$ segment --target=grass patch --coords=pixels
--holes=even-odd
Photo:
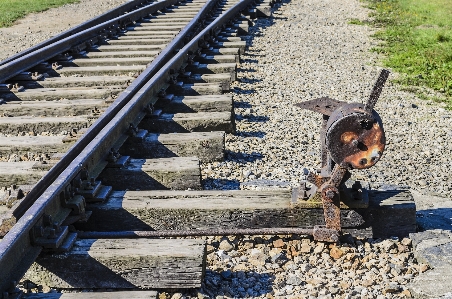
[[[373,11],[370,16],[372,20],[372,25],[380,29],[375,36],[384,42],[372,50],[385,55],[384,65],[393,69],[402,75],[398,82],[407,86],[426,86],[440,92],[444,96],[444,100],[451,109],[452,107],[452,1],[448,0],[364,0]]]
[[[79,0],[0,0],[0,27],[6,27],[10,26],[18,19],[32,12],[38,12],[46,10],[53,7],[57,7],[69,3],[75,3]]]
[[[364,25],[366,23],[356,18],[353,18],[349,20],[348,24],[360,25]]]

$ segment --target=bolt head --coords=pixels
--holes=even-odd
[[[335,194],[336,193],[332,190],[328,190],[325,194],[327,197],[331,199],[334,198]]]

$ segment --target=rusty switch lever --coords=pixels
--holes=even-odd
[[[384,150],[386,141],[382,121],[377,112],[373,109],[381,93],[383,87],[389,75],[389,71],[382,70],[375,84],[366,104],[356,103],[348,103],[325,97],[307,101],[295,104],[296,106],[324,114],[321,132],[321,142],[322,164],[318,174],[309,174],[308,181],[317,186],[317,192],[312,197],[319,196],[322,201],[326,227],[315,227],[314,232],[314,239],[324,241],[338,241],[341,229],[340,218],[340,197],[339,188],[349,176],[349,169],[365,169],[371,167],[377,163],[381,157]]]
[[[381,93],[383,87],[388,77],[390,72],[387,70],[383,69],[380,74],[374,86],[370,96],[366,104],[365,109],[367,112],[371,113]]]

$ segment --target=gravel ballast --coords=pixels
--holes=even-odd
[[[380,58],[369,50],[378,42],[370,38],[373,31],[370,27],[348,24],[351,18],[367,19],[368,11],[355,1],[306,1],[288,2],[274,13],[274,18],[259,20],[253,30],[255,36],[249,40],[251,45],[243,57],[238,72],[239,83],[234,85],[237,134],[227,136],[227,162],[206,164],[203,170],[206,186],[213,189],[226,188],[254,189],[269,186],[297,186],[303,175],[303,168],[314,169],[320,164],[320,136],[321,114],[294,107],[295,103],[326,96],[342,101],[365,103],[381,69],[377,66]],[[398,74],[392,73],[375,108],[382,118],[387,138],[387,145],[381,161],[367,171],[352,171],[355,177],[369,182],[374,189],[386,184],[408,186],[423,193],[431,193],[450,198],[452,194],[452,178],[449,173],[452,163],[452,113],[435,103],[418,99],[414,94],[403,91],[390,81]]]

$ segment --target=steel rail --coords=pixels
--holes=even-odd
[[[108,109],[106,115],[97,121],[79,141],[71,148],[72,153],[76,153],[76,149],[82,148],[78,155],[74,156],[67,154],[62,158],[71,161],[69,165],[62,163],[60,165],[67,165],[64,170],[60,172],[53,182],[37,199],[0,242],[0,293],[7,291],[12,281],[18,281],[36,258],[41,251],[43,247],[33,245],[30,234],[31,230],[40,220],[44,214],[55,215],[59,213],[68,214],[67,208],[61,207],[60,195],[82,169],[91,169],[106,157],[113,143],[119,139],[125,141],[130,123],[138,123],[145,115],[144,108],[156,100],[158,91],[168,86],[167,80],[171,73],[171,69],[179,69],[186,59],[189,52],[195,52],[198,47],[198,43],[206,37],[220,31],[222,26],[250,4],[253,0],[242,0],[235,5],[210,24],[186,45],[157,72],[148,71],[146,75],[155,75],[133,95],[132,99],[127,101],[126,97],[132,95],[126,91],[113,104],[117,104]]]
[[[101,128],[107,124],[112,118],[152,76],[160,68],[172,57],[175,50],[183,46],[183,41],[187,34],[194,29],[205,13],[209,11],[216,2],[210,0],[191,21],[178,34],[160,53],[149,65],[118,97],[95,122],[91,125],[87,131],[66,153],[57,164],[52,167],[19,204],[13,213],[15,218],[19,219],[31,205],[43,192],[48,186],[48,182],[54,180],[95,136],[100,132]],[[179,0],[171,0],[168,5],[172,5]],[[160,5],[157,10],[161,9]]]
[[[108,11],[101,15],[86,21],[59,34],[36,45],[32,47],[18,53],[1,61],[0,62],[0,66],[13,61],[25,55],[36,51],[42,48],[58,41],[95,26],[108,21],[114,18],[120,17],[122,15],[136,9],[141,5],[148,5],[156,1],[152,0],[134,0],[123,4],[115,8]]]
[[[180,0],[164,0],[155,2],[148,6],[136,10],[115,18],[92,27],[65,38],[57,41],[35,51],[22,56],[12,61],[0,66],[0,83],[3,83],[7,80],[30,68],[50,59],[59,54],[69,50],[73,47],[79,44],[90,40],[98,36],[101,31],[114,26],[121,27],[126,22],[132,22],[140,19],[167,7],[180,2]]]

